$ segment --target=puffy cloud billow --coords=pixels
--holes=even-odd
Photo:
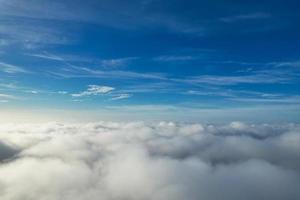
[[[40,124],[8,124],[0,126],[0,200],[145,200],[258,200],[262,199],[283,200],[300,200],[300,125],[293,124],[279,125],[252,125],[236,122],[227,125],[193,124],[174,123],[170,122],[150,123],[137,122],[127,123],[100,122],[89,124],[60,124],[56,123]]]

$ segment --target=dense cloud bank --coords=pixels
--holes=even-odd
[[[146,124],[141,122],[129,123],[117,123],[101,122],[92,124],[70,125],[53,123],[36,125],[0,125],[0,200],[145,200],[254,200],[266,199],[279,200],[300,200],[300,126],[295,124],[279,125],[249,125],[237,122],[222,126],[194,124],[179,124],[163,122],[154,124]]]

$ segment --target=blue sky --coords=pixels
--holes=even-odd
[[[154,120],[215,121],[240,120],[253,121],[277,121],[300,122],[300,100],[300,26],[299,1],[210,1],[174,0],[170,1],[154,0],[127,1],[115,0],[88,1],[66,0],[62,1],[54,0],[39,1],[35,0],[0,0],[0,100],[0,120],[31,119],[38,119],[46,116],[51,120],[63,118],[82,120],[115,119]]]

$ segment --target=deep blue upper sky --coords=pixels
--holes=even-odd
[[[209,121],[216,120],[287,121],[300,121],[300,25],[299,1],[281,1],[271,0],[265,1],[177,0],[166,1],[158,0],[88,0],[84,1],[74,0],[0,0],[0,108],[8,112],[26,111],[31,113],[37,110],[48,114],[54,110],[83,113],[92,118],[123,118],[144,119],[205,120]]]

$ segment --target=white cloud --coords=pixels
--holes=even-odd
[[[64,59],[58,56],[47,53],[43,53],[45,54],[26,54],[26,55],[39,58],[50,60],[60,61],[64,61]]]
[[[40,46],[50,44],[65,44],[70,42],[71,38],[68,32],[64,32],[64,28],[56,26],[52,26],[51,24],[47,24],[47,22],[41,23],[37,21],[32,21],[25,18],[21,21],[14,18],[4,18],[0,16],[0,19],[4,22],[0,24],[0,32],[4,39],[7,41],[8,45],[6,46],[20,45],[28,49],[33,49]]]
[[[105,0],[100,2],[96,2],[84,4],[76,3],[75,5],[73,1],[56,1],[58,0],[40,2],[35,0],[28,1],[25,3],[20,0],[11,0],[9,1],[1,1],[0,13],[7,16],[11,16],[19,18],[32,19],[43,21],[50,20],[84,22],[103,25],[126,30],[134,28],[142,28],[146,26],[151,27],[155,26],[160,27],[162,26],[174,31],[182,33],[202,35],[206,33],[206,29],[197,23],[187,23],[186,20],[180,19],[173,15],[166,15],[161,13],[145,12],[152,7],[154,2],[148,1],[136,1],[126,4],[122,4],[122,10],[117,5],[121,2],[115,1],[109,1]],[[116,11],[114,13],[110,12],[112,10]],[[160,4],[160,2],[156,2],[156,4]],[[73,9],[67,9],[71,7]],[[145,11],[141,12],[141,10]]]
[[[0,62],[0,71],[4,72],[5,73],[13,74],[18,73],[27,73],[29,72],[21,67],[14,65],[2,62]]]
[[[68,92],[66,91],[59,91],[56,93],[60,94],[65,95],[63,94],[68,94]]]
[[[61,124],[55,123],[39,124],[4,124],[0,126],[0,183],[1,187],[0,194],[2,200],[34,199],[95,200],[100,198],[107,200],[123,199],[142,200],[180,200],[184,199],[195,200],[203,199],[208,200],[221,198],[225,200],[282,199],[299,199],[300,171],[299,153],[300,129],[299,125],[288,124],[284,125],[258,125],[235,122],[228,125],[218,125],[188,124],[168,122],[152,123],[148,124],[141,122],[99,122],[84,124]]]
[[[26,92],[33,94],[38,94],[39,92],[35,90],[31,90]]]
[[[243,97],[237,97],[229,98],[230,100],[242,102],[255,103],[260,103],[277,104],[299,104],[300,100],[300,96],[298,95],[286,95],[285,97],[279,96],[263,96],[259,98],[260,97],[249,97],[251,98]]]
[[[11,99],[15,99],[16,97],[12,95],[5,94],[1,94],[0,92],[0,98]]]
[[[91,85],[89,85],[86,91],[84,91],[80,93],[75,94],[71,94],[71,96],[75,97],[79,97],[95,95],[105,94],[110,92],[114,90],[115,90],[115,88],[107,86]]]
[[[119,94],[121,95],[111,98],[111,100],[117,100],[126,99],[132,97],[132,95],[130,94]]]
[[[284,83],[291,82],[294,78],[298,76],[298,74],[291,71],[285,70],[262,70],[260,71],[255,71],[249,74],[245,75],[226,76],[208,75],[197,76],[191,77],[187,80],[176,80],[178,81],[182,81],[188,83],[201,83],[213,85],[227,85],[248,84],[258,84],[262,83],[267,84]]]
[[[162,56],[154,58],[154,60],[159,61],[167,62],[182,61],[188,61],[198,59],[198,57],[194,56],[178,56],[171,55],[167,56]]]
[[[165,80],[167,79],[164,74],[156,73],[141,73],[132,71],[112,70],[100,70],[83,67],[70,66],[70,68],[68,68],[68,74],[64,71],[54,72],[48,72],[51,74],[59,77],[66,78],[100,78],[119,79],[146,79],[161,80]]]
[[[284,62],[272,62],[266,64],[269,65],[277,67],[300,67],[300,61],[288,61]]]
[[[122,58],[110,59],[102,60],[101,62],[101,66],[104,67],[112,68],[124,66],[125,65],[132,60],[137,59],[136,57],[129,57],[127,58]]]
[[[0,92],[0,103],[7,103],[11,101],[9,100],[13,100],[17,99],[17,97],[12,95],[6,94],[1,94]]]

